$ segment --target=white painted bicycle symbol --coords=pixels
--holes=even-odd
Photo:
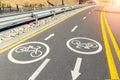
[[[92,42],[82,43],[81,41],[77,40],[73,40],[70,42],[74,45],[76,45],[76,48],[81,49],[82,48],[86,49],[97,48],[99,46],[97,44]]]
[[[42,59],[48,55],[50,50],[49,46],[47,44],[40,42],[26,42],[28,43],[24,43],[19,45],[15,47],[11,50],[10,51],[8,54],[8,58],[11,62],[19,64],[27,64],[36,62]],[[30,54],[30,58],[29,56]]]
[[[43,52],[40,50],[41,48],[42,47],[38,46],[36,48],[33,46],[30,46],[26,47],[20,47],[16,49],[15,50],[16,53],[29,53],[31,57],[40,57],[41,56]]]
[[[77,38],[73,38],[69,40],[68,40],[66,44],[68,48],[74,52],[82,54],[89,54],[87,55],[92,54],[96,54],[100,52],[101,50],[102,52],[102,47],[100,43],[92,39],[83,37],[75,37]]]

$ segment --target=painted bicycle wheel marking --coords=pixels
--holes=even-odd
[[[12,62],[19,64],[27,64],[36,62],[42,59],[47,56],[50,50],[49,46],[47,44],[40,42],[26,42],[28,43],[24,43],[17,46],[12,49],[8,54],[8,59]]]
[[[69,40],[68,40],[66,44],[69,49],[77,53],[84,54],[96,54],[100,52],[101,50],[102,52],[102,47],[100,43],[92,39],[83,37],[75,37],[77,38],[73,38]]]

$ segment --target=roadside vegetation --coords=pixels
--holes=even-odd
[[[4,12],[2,13],[7,12],[11,12],[16,11],[23,12],[25,10],[35,10],[37,8],[41,8],[45,6],[46,5],[39,3],[41,4],[30,4],[26,3],[22,5],[16,4],[16,6],[12,6],[11,4],[5,3],[0,1],[0,13]]]

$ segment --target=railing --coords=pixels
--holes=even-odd
[[[0,18],[0,31],[2,31],[2,29],[11,28],[13,28],[10,26],[20,25],[18,24],[24,23],[28,21],[36,20],[36,22],[39,18],[43,18],[48,16],[52,16],[56,14],[62,13],[68,11],[80,8],[84,6],[86,6],[82,4],[82,5],[69,6],[65,7],[58,8],[46,10],[45,11],[41,11],[26,13],[20,14],[12,16],[8,16]]]

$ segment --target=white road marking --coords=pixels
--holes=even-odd
[[[56,34],[53,34],[55,33],[51,34],[43,40],[47,41],[48,40]]]
[[[18,64],[28,64],[36,62],[44,58],[49,54],[50,50],[49,46],[47,44],[40,42],[26,42],[28,43],[24,43],[19,45],[15,47],[11,50],[10,51],[8,54],[8,59],[12,62]],[[14,57],[13,58],[13,53],[16,54],[18,53],[14,53],[16,52],[14,51],[22,46],[27,45],[29,44],[36,44],[43,45],[46,49],[45,53],[41,55],[42,56],[35,58],[37,59],[26,60],[28,61],[20,60],[19,60]],[[19,53],[19,55],[20,55],[20,54]]]
[[[95,8],[90,11],[94,12],[95,10]]]
[[[92,39],[83,37],[77,37],[73,38],[69,40],[68,40],[66,44],[68,48],[72,51],[77,53],[82,54],[90,55],[97,54],[102,51],[102,45],[98,42]],[[72,46],[71,45],[72,43],[70,42],[74,40],[88,40],[89,43],[90,41],[96,43],[98,46],[99,47],[95,49],[97,50],[91,51],[83,51],[82,49],[78,49],[78,46],[81,46],[81,43],[78,42],[74,43],[78,45],[73,45],[77,47],[75,48]],[[93,46],[94,46],[94,45],[93,44]]]
[[[51,59],[46,59],[38,68],[32,75],[28,80],[35,80],[42,70],[43,70],[50,60]]]
[[[87,13],[90,14],[91,14],[91,12]]]
[[[84,20],[88,17],[84,16],[86,17],[83,17],[83,21]]]
[[[72,80],[75,80],[82,74],[78,71],[80,71],[81,64],[82,62],[82,58],[77,58],[74,70],[71,70]]]
[[[72,32],[74,32],[78,27],[79,26],[75,26],[71,31]]]

